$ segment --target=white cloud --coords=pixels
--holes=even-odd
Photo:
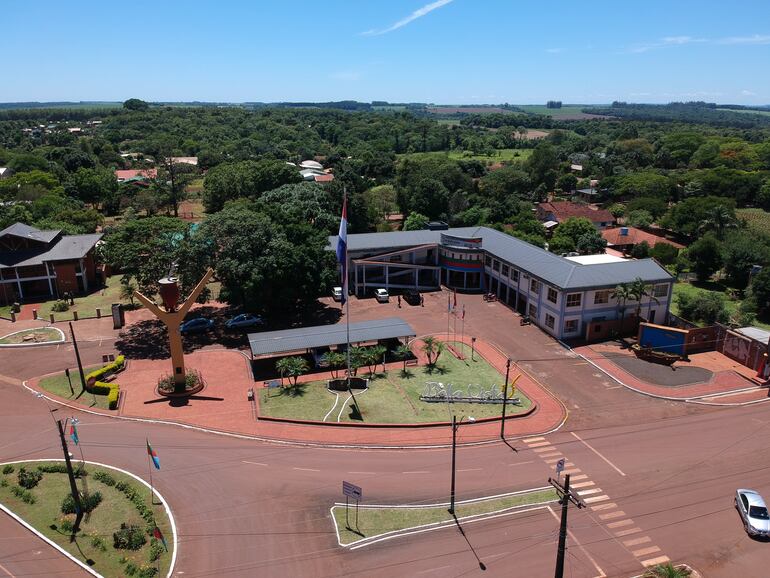
[[[704,43],[709,41],[703,38],[696,38],[689,36],[682,35],[680,36],[673,36],[665,37],[655,42],[640,44],[632,47],[627,51],[634,53],[643,53],[655,49],[673,46],[680,46],[695,43]]]
[[[361,33],[361,35],[369,36],[385,34],[396,30],[403,27],[437,9],[449,4],[453,0],[437,0],[416,10],[406,17],[398,21],[389,27],[380,30],[372,29]]]
[[[716,44],[731,45],[741,44],[746,45],[765,45],[770,44],[770,35],[763,35],[756,34],[749,36],[742,36],[721,38],[716,40]]]
[[[753,92],[754,91],[743,89],[745,90],[741,90],[740,94],[744,96],[756,96],[757,93]]]
[[[563,49],[559,48],[550,48],[546,49],[546,52],[552,54],[557,54],[563,52]]]

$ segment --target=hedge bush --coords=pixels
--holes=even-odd
[[[83,510],[86,513],[93,511],[102,501],[102,497],[101,493],[97,491],[87,495],[82,495],[80,499]],[[61,512],[64,514],[76,514],[76,509],[75,502],[71,494],[68,494],[63,500],[61,506]]]
[[[5,465],[2,471],[3,474],[6,475],[10,474],[14,472],[14,466],[9,464],[7,465]]]
[[[24,502],[28,504],[34,504],[36,500],[33,494],[28,490],[18,486],[12,486],[11,491],[15,496],[20,498]]]
[[[32,470],[28,470],[24,467],[20,467],[18,474],[18,485],[27,489],[31,489],[36,486],[43,476],[42,471]]]
[[[56,464],[50,464],[38,465],[37,468],[38,471],[46,473],[67,473],[66,464],[62,463],[58,463]]]
[[[110,487],[115,486],[116,482],[114,478],[110,474],[106,472],[101,470],[97,470],[93,475],[94,479]]]
[[[113,533],[113,544],[115,549],[139,550],[147,541],[144,530],[138,526],[134,525],[128,525],[122,522],[119,530]]]
[[[53,303],[51,307],[51,311],[56,312],[65,312],[69,310],[69,303],[65,300],[58,300]]]
[[[125,356],[119,355],[114,361],[96,370],[89,373],[86,377],[86,389],[91,393],[98,395],[107,395],[109,409],[117,409],[119,394],[119,384],[112,382],[105,382],[100,380],[120,371],[125,368]]]

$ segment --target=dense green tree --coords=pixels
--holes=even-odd
[[[615,178],[611,193],[615,198],[622,199],[631,199],[637,197],[652,197],[665,200],[673,196],[674,190],[674,183],[667,177],[657,173],[656,172],[640,172],[628,173]]]
[[[573,174],[569,173],[561,176],[557,181],[556,187],[560,189],[565,192],[570,192],[574,191],[577,187],[578,183],[578,178]]]
[[[328,234],[337,233],[341,213],[335,206],[333,200],[325,188],[315,182],[300,182],[295,184],[288,184],[266,192],[254,203],[254,210],[270,215],[273,221],[279,223],[304,223]]]
[[[722,263],[721,244],[713,234],[707,234],[688,247],[687,251],[687,255],[699,280],[704,281],[708,280],[715,272],[721,268]]]
[[[648,228],[653,222],[653,217],[648,211],[641,209],[638,210],[630,211],[627,221],[629,225],[639,228]]]
[[[131,98],[123,102],[123,107],[128,110],[139,111],[144,111],[149,108],[149,104],[142,100],[135,98]]]
[[[645,210],[652,216],[653,221],[663,216],[668,209],[668,204],[662,199],[654,197],[639,197],[631,200],[627,205],[627,215],[634,211]]]
[[[665,265],[671,265],[675,263],[680,250],[668,243],[662,242],[657,242],[650,250],[650,256],[654,258],[662,264]]]
[[[770,250],[767,245],[750,232],[737,231],[727,236],[723,245],[724,271],[731,285],[740,289],[745,288],[749,281],[749,277],[753,266],[757,265],[764,266],[770,264]]]
[[[480,179],[479,184],[479,191],[481,196],[488,200],[498,201],[502,201],[511,196],[515,196],[519,198],[526,198],[531,190],[531,183],[529,177],[525,171],[513,166],[508,166],[491,172]]]
[[[549,244],[549,248],[552,252],[560,254],[573,251],[577,251],[583,254],[590,254],[603,252],[606,246],[606,242],[596,228],[589,219],[572,217],[559,224]]]
[[[38,170],[34,170],[29,172],[19,172],[6,179],[0,180],[0,200],[27,200],[52,191],[62,190],[59,182],[52,174]]]
[[[710,212],[716,207],[722,206],[727,208],[728,212],[732,211],[733,218],[735,218],[734,212],[735,202],[730,198],[708,196],[706,197],[695,197],[682,200],[670,209],[660,222],[663,227],[680,234],[691,236],[699,231],[703,222],[708,218]]]
[[[420,213],[416,212],[412,212],[404,221],[403,226],[403,230],[407,231],[414,230],[419,230],[426,229],[430,219],[426,216]]]
[[[556,171],[558,164],[558,153],[556,147],[547,141],[542,141],[534,149],[526,164],[533,185],[544,184],[549,191],[554,188],[558,174]]]
[[[681,292],[676,297],[677,305],[679,309],[679,315],[688,321],[697,322],[701,322],[707,325],[711,325],[716,322],[725,323],[729,320],[729,313],[726,306],[726,300],[724,295],[716,292],[709,292],[689,293]]]
[[[227,201],[242,198],[256,199],[265,192],[275,189],[283,185],[294,183],[299,183],[302,179],[296,166],[289,165],[282,161],[269,160],[253,161],[249,160],[235,163],[229,163],[221,164],[208,171],[204,181],[203,202],[207,212],[211,213],[221,210]]]
[[[766,315],[770,314],[770,266],[765,266],[759,272],[752,276],[751,282],[748,293],[749,298],[753,300],[758,312],[762,315]]]
[[[298,378],[309,370],[309,366],[308,362],[305,358],[298,356],[293,356],[291,357],[284,357],[277,360],[275,364],[276,369],[283,380],[283,377],[288,377],[290,385],[296,389]]]
[[[642,259],[650,257],[651,250],[649,245],[647,241],[643,241],[634,245],[631,251],[631,256],[636,259]]]
[[[106,169],[79,168],[76,172],[69,175],[64,185],[65,192],[70,196],[97,207],[113,196],[114,196],[118,189],[118,184],[113,173]]]

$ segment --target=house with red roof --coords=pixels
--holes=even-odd
[[[668,244],[678,249],[685,247],[681,244],[651,232],[636,228],[623,226],[615,228],[606,229],[602,231],[602,237],[607,241],[608,247],[628,254],[633,248],[636,245],[646,241],[651,248],[660,243]]]
[[[551,201],[537,204],[537,217],[543,222],[560,223],[570,218],[586,218],[592,222],[597,229],[602,230],[615,224],[615,219],[609,211],[598,208],[592,205],[576,203],[571,201]]]
[[[118,182],[125,182],[131,180],[144,180],[157,178],[157,169],[151,168],[152,169],[129,170],[115,170],[114,172]]]

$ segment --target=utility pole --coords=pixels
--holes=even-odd
[[[63,451],[68,475],[70,484],[71,494],[75,503],[76,511],[76,519],[72,530],[71,541],[75,541],[75,534],[80,530],[80,526],[83,516],[83,510],[79,492],[77,486],[64,431],[65,427],[61,420],[56,420],[58,428]]]
[[[456,467],[456,436],[457,428],[456,415],[452,415],[452,446],[451,469],[451,480],[450,501],[450,505],[448,512],[453,515],[455,514],[455,489]]]
[[[561,505],[561,515],[558,547],[555,574],[555,578],[563,578],[564,572],[564,565],[566,550],[568,506],[571,502],[580,509],[585,507],[583,501],[575,494],[570,490],[570,474],[566,474],[563,487],[558,480],[548,479],[549,483],[557,490],[561,497],[560,501]]]
[[[502,406],[501,427],[500,436],[503,441],[505,438],[505,429],[506,409],[508,393],[508,384],[510,367],[512,359],[508,358],[506,364],[505,382],[504,383]]]
[[[69,322],[69,326],[70,330],[78,367],[81,383],[82,388],[81,395],[86,389],[86,384],[83,367],[79,353],[79,351],[75,336],[73,327],[72,322]]]

